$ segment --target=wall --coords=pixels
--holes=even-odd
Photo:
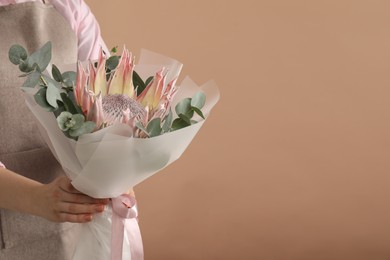
[[[212,78],[218,83],[222,95],[221,100],[191,146],[178,162],[136,187],[141,214],[140,221],[147,260],[204,259],[276,259],[299,260],[390,259],[390,76],[390,5],[389,1],[336,0],[319,1],[296,0],[264,0],[250,1],[199,0],[131,1],[121,0],[99,1],[86,0],[100,22],[103,35],[109,46],[125,44],[137,55],[142,47],[179,59],[185,64],[183,75],[188,75],[200,84]]]

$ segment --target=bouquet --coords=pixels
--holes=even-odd
[[[188,78],[183,80],[180,87],[176,84],[182,65],[177,61],[149,51],[143,51],[137,66],[129,51],[125,47],[121,55],[117,55],[116,48],[112,49],[110,58],[102,50],[97,61],[90,61],[86,64],[77,63],[77,72],[72,70],[61,72],[60,67],[65,68],[66,64],[57,65],[51,64],[51,43],[49,42],[29,56],[21,45],[13,45],[9,52],[10,61],[18,66],[26,80],[21,87],[25,94],[26,103],[36,118],[41,131],[46,142],[66,173],[72,181],[73,186],[83,193],[96,198],[113,198],[110,207],[91,222],[81,225],[81,231],[73,259],[135,259],[143,256],[136,256],[134,247],[143,247],[133,242],[140,239],[138,225],[131,224],[136,218],[135,199],[123,194],[130,188],[161,170],[180,157],[203,124],[213,106],[217,103],[219,96],[218,88],[211,81],[200,88]]]

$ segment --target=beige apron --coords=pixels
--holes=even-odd
[[[21,73],[18,68],[8,60],[8,50],[15,42],[25,47],[30,53],[42,46],[46,41],[51,41],[53,46],[53,55],[52,63],[57,64],[75,63],[77,59],[77,38],[67,21],[50,5],[39,2],[27,2],[0,7],[0,161],[4,163],[8,169],[25,176],[43,183],[48,183],[63,173],[60,166],[53,156],[40,135],[32,115],[26,106],[20,87],[24,79],[18,78]],[[42,218],[3,209],[0,209],[0,260],[35,260],[39,259],[52,260],[70,259],[73,248],[72,240],[75,229],[73,224],[67,223],[63,224],[53,223]]]

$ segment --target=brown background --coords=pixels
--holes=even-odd
[[[220,87],[222,98],[202,130],[181,159],[172,166],[136,187],[141,214],[140,221],[144,241],[146,260],[207,259],[286,259],[299,260],[390,259],[390,10],[390,1],[332,0],[259,0],[255,1],[199,0],[131,1],[125,0],[87,1],[100,23],[104,38],[109,46],[126,44],[136,55],[142,47],[176,58],[185,64],[183,75],[189,75],[200,84],[214,78]]]

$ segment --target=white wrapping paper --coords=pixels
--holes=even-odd
[[[71,180],[74,187],[80,191],[94,198],[113,198],[122,194],[132,187],[153,175],[179,158],[188,146],[204,123],[203,119],[197,118],[200,122],[185,128],[148,139],[138,139],[131,136],[132,131],[129,126],[123,124],[111,126],[93,133],[81,136],[77,142],[66,137],[59,128],[53,114],[45,111],[36,103],[31,93],[26,93],[26,103],[36,117],[45,140],[53,153]],[[74,256],[74,260],[95,259],[109,259],[111,228],[111,206],[104,213],[97,215],[91,223],[80,225],[81,231],[78,244]],[[178,76],[183,65],[174,60],[152,52],[143,50],[141,54],[140,61],[134,69],[144,78],[153,75],[162,67],[168,68],[167,82]],[[206,118],[219,99],[219,90],[212,81],[200,87],[186,77],[180,85],[179,90],[172,103],[172,109],[182,98],[191,97],[200,90],[206,94],[206,104],[202,110]],[[123,259],[130,259],[130,244],[128,239],[125,235],[123,251]],[[126,224],[131,220],[126,220]]]
[[[79,236],[77,240],[77,245],[73,254],[72,260],[85,260],[89,259],[100,260],[109,260],[111,251],[111,235],[112,213],[112,209],[110,206],[102,213],[96,214],[93,221],[85,224],[80,224],[79,231]],[[131,249],[130,251],[131,244],[127,232],[125,232],[124,235],[122,255],[122,259],[127,260],[131,260]],[[136,225],[138,229],[138,224],[133,222],[137,219],[127,219],[125,225],[127,226],[132,225]]]
[[[109,198],[118,196],[178,159],[188,146],[205,121],[203,120],[198,123],[182,129],[155,137],[146,139],[132,138],[130,127],[122,124],[111,126],[93,133],[81,136],[77,142],[64,136],[58,126],[53,114],[45,111],[35,102],[32,96],[28,95],[26,99],[26,103],[42,126],[43,134],[47,143],[67,174],[72,180],[72,184],[80,191],[92,197],[99,198]],[[206,117],[219,98],[219,90],[213,82],[209,82],[199,88],[196,84],[187,77],[183,81],[172,103],[172,108],[181,100],[186,97],[192,97],[199,89],[206,94],[206,103],[203,111]],[[177,76],[181,69],[182,65],[176,61],[145,50],[141,55],[140,64],[136,66],[136,71],[146,75],[154,75],[156,68],[167,67],[171,78]],[[155,60],[160,62],[156,65],[151,63]]]

